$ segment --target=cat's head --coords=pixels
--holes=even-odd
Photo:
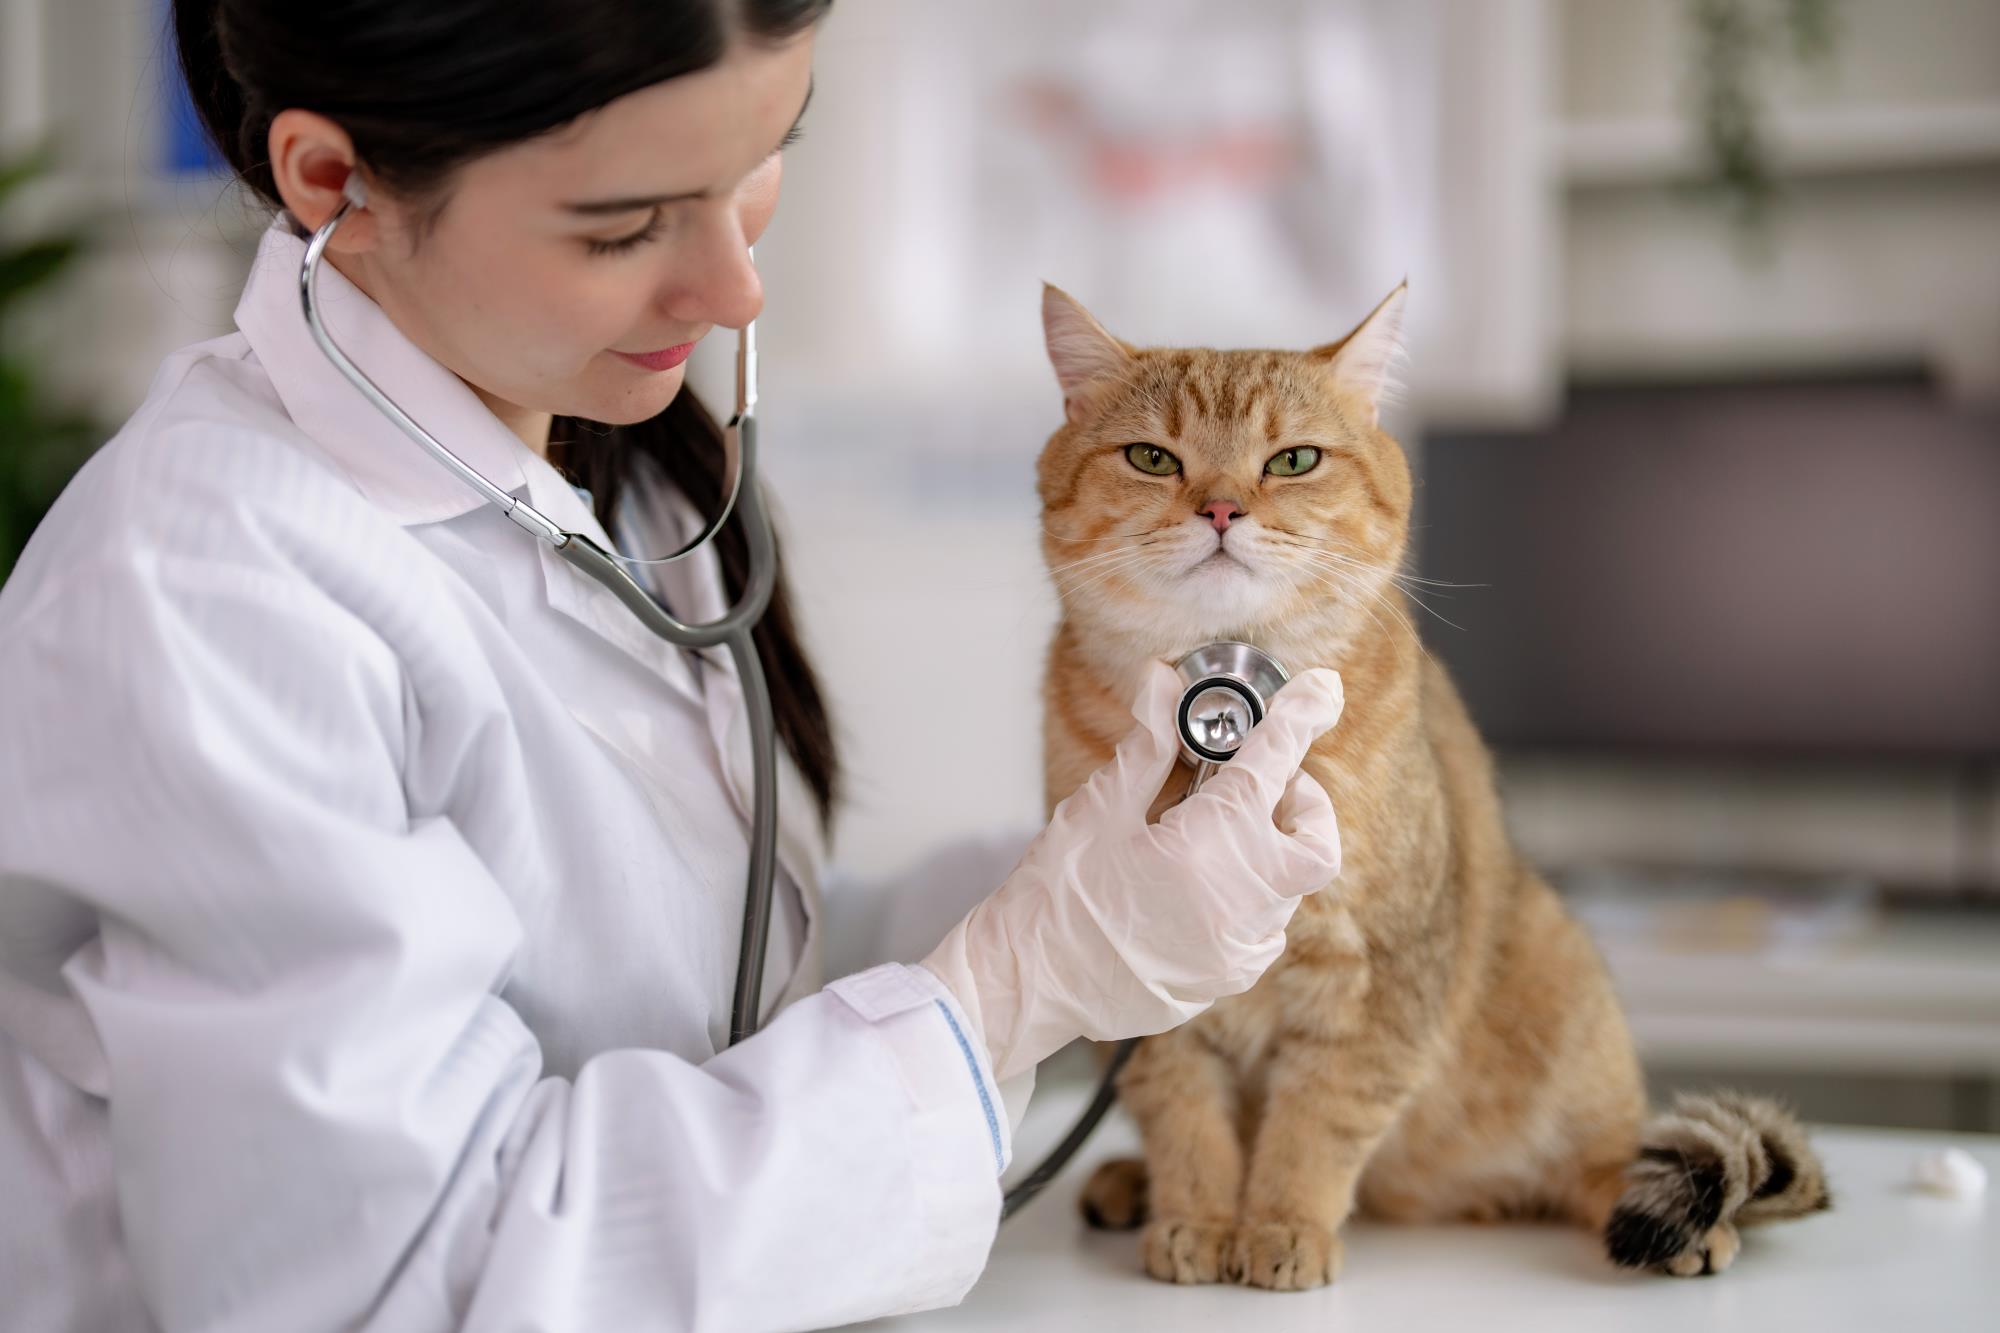
[[[1048,441],[1038,465],[1044,552],[1068,619],[1156,654],[1171,654],[1213,638],[1239,638],[1277,649],[1287,643],[1345,644],[1382,621],[1373,610],[1401,561],[1407,536],[1412,479],[1401,447],[1379,426],[1379,410],[1400,345],[1406,289],[1400,285],[1346,338],[1306,351],[1135,348],[1108,333],[1073,297],[1046,286],[1042,310],[1049,354],[1062,388],[1066,420]]]

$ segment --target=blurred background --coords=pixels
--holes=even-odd
[[[1722,1080],[1788,1093],[1816,1120],[2000,1130],[2000,6],[1989,0],[1236,0],[1226,12],[1187,0],[872,0],[837,6],[821,37],[817,90],[762,262],[766,460],[812,645],[829,679],[853,782],[837,850],[846,886],[834,951],[917,954],[1002,874],[1041,816],[1038,681],[1056,608],[1038,559],[1031,463],[1061,412],[1037,323],[1040,280],[1056,281],[1133,342],[1301,346],[1340,336],[1403,277],[1413,286],[1408,387],[1392,421],[1422,479],[1414,570],[1448,584],[1411,610],[1497,748],[1512,826],[1603,942],[1658,1089]],[[224,332],[264,219],[219,178],[179,100],[161,5],[148,0],[0,0],[0,575],[74,464],[132,411],[167,350]],[[724,338],[697,356],[696,383],[726,399]]]

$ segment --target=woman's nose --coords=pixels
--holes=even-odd
[[[1208,516],[1215,529],[1220,533],[1226,531],[1232,519],[1241,516],[1244,512],[1235,500],[1225,499],[1211,501],[1197,512]]]
[[[763,297],[761,281],[751,257],[750,248],[735,217],[716,218],[702,229],[700,242],[684,251],[674,274],[671,300],[666,303],[668,313],[681,322],[741,328],[760,314]]]

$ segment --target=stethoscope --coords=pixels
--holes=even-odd
[[[567,530],[528,503],[493,483],[415,421],[344,354],[331,336],[319,313],[316,286],[321,259],[334,232],[350,211],[367,206],[358,172],[349,172],[340,205],[309,239],[298,280],[304,317],[318,345],[341,373],[409,438],[528,533],[553,547],[564,559],[617,596],[651,631],[677,647],[696,650],[725,644],[734,660],[748,717],[753,769],[752,817],[744,915],[729,1037],[731,1045],[757,1031],[774,878],[777,811],[775,724],[768,687],[751,633],[769,603],[778,573],[774,539],[755,480],[757,357],[754,320],[740,331],[736,365],[736,410],[723,433],[725,464],[722,505],[712,521],[681,549],[662,557],[638,559],[608,551],[584,534]],[[683,560],[710,542],[733,511],[741,516],[748,541],[748,574],[743,592],[728,613],[694,626],[675,618],[622,568]]]
[[[484,476],[414,420],[344,354],[327,329],[319,312],[316,285],[321,259],[337,227],[352,211],[367,206],[358,172],[349,172],[341,203],[308,241],[299,277],[302,312],[318,346],[341,373],[410,439],[512,521],[611,592],[660,638],[682,649],[727,646],[736,667],[749,722],[753,772],[753,806],[744,914],[729,1039],[732,1045],[757,1031],[774,881],[777,812],[775,724],[767,682],[751,635],[772,594],[778,572],[774,539],[756,483],[757,356],[754,320],[740,330],[736,363],[736,408],[723,434],[725,468],[721,509],[695,537],[670,555],[641,559],[607,551],[586,534],[570,531]],[[1222,641],[1195,648],[1175,664],[1184,686],[1176,717],[1182,761],[1194,767],[1184,800],[1238,750],[1288,676],[1272,656],[1246,642]],[[686,558],[710,542],[733,512],[745,525],[749,555],[747,584],[733,607],[718,619],[691,625],[677,619],[639,585],[623,567],[666,564]],[[1120,1042],[1087,1109],[1059,1145],[1003,1197],[1003,1217],[1010,1216],[1054,1178],[1092,1132],[1115,1098],[1115,1078],[1138,1043]]]

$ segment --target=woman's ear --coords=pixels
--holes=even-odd
[[[1392,371],[1403,354],[1403,314],[1407,296],[1407,280],[1396,287],[1355,329],[1339,340],[1311,350],[1308,355],[1325,363],[1336,391],[1363,405],[1369,426],[1378,424],[1382,400],[1395,390]]]
[[[1082,414],[1090,385],[1119,373],[1131,358],[1133,349],[1106,331],[1079,303],[1055,286],[1044,283],[1042,314],[1048,354],[1062,388],[1066,417],[1073,422]]]
[[[276,115],[269,130],[268,151],[275,185],[286,208],[308,231],[316,231],[339,205],[350,174],[361,171],[350,137],[337,123],[318,113],[291,107]],[[328,246],[337,253],[354,254],[372,249],[381,239],[380,201],[371,192],[369,207],[352,210]]]

